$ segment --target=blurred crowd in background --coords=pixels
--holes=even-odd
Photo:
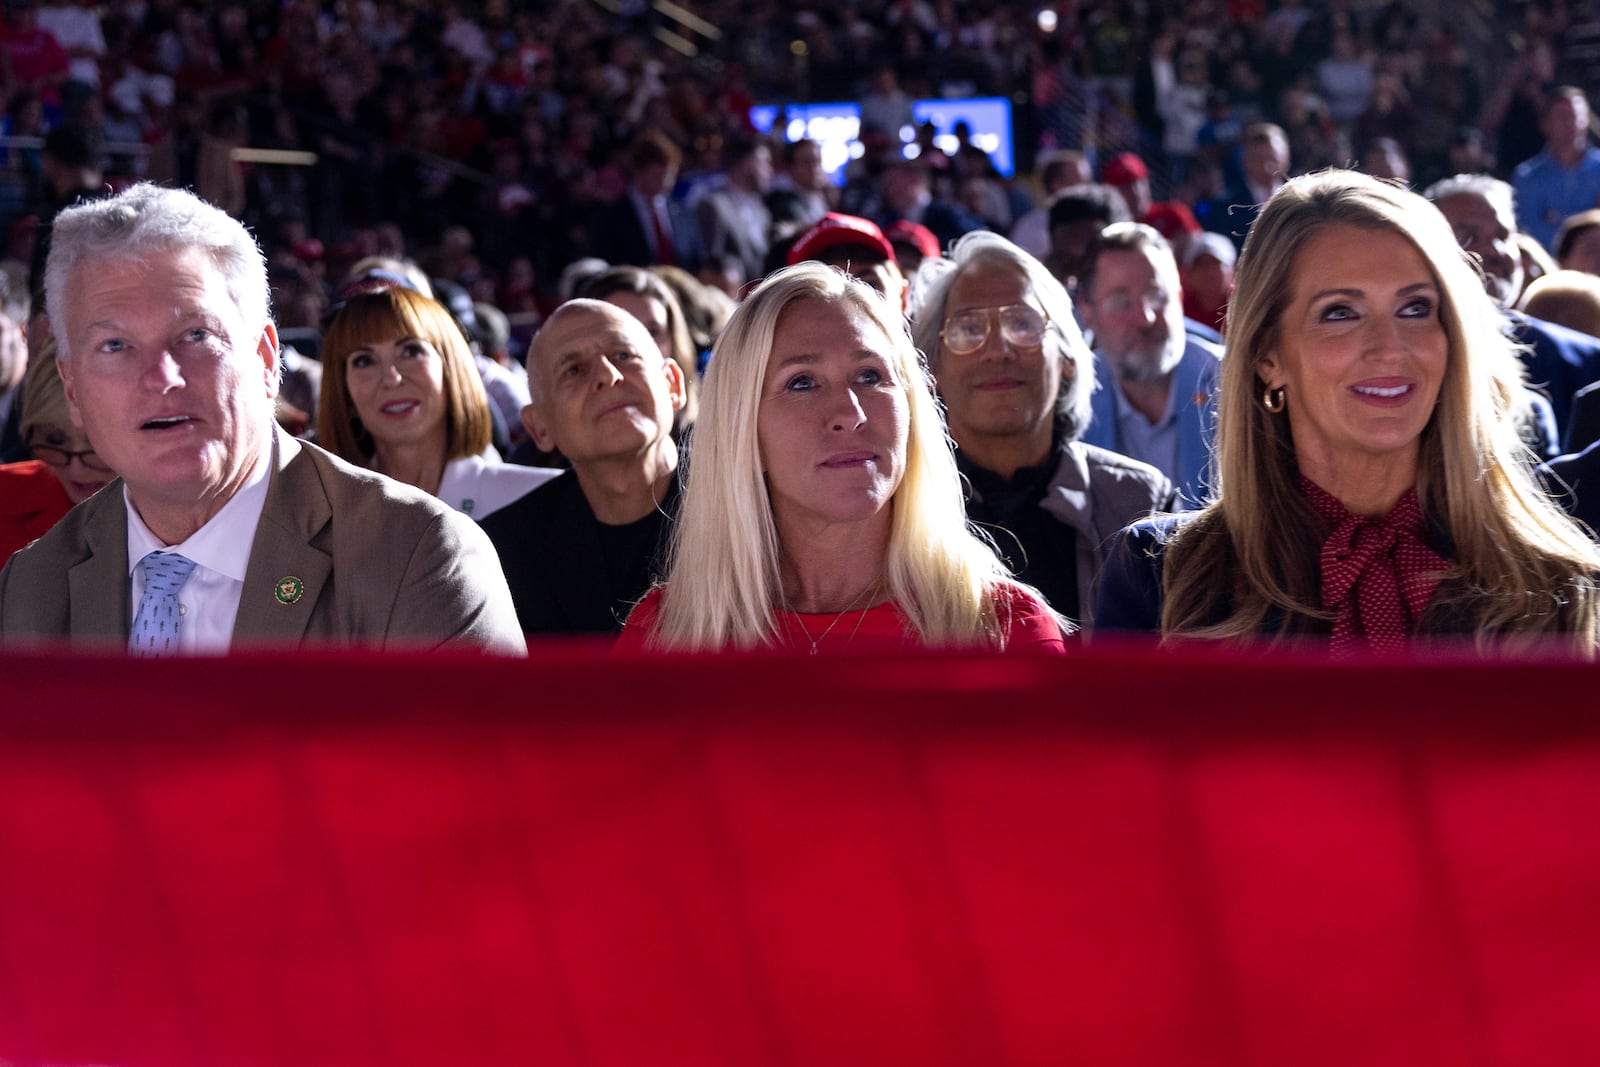
[[[756,191],[764,209],[733,218],[778,241],[829,205],[890,222],[910,195],[952,205],[941,240],[976,225],[1006,232],[1049,195],[1035,171],[1058,150],[1083,153],[1083,169],[1054,182],[1093,177],[1124,151],[1144,161],[1156,199],[1200,207],[1242,184],[1237,144],[1249,123],[1270,120],[1287,131],[1291,171],[1361,163],[1419,182],[1465,169],[1508,173],[1539,149],[1538,90],[1574,74],[1556,41],[1579,42],[1582,22],[1560,4],[1510,5],[1485,27],[1450,9],[1432,18],[1413,5],[1336,0],[1162,0],[1143,6],[1103,0],[1036,6],[989,0],[694,3],[692,22],[668,19],[643,2],[473,3],[150,0],[146,2],[7,4],[0,40],[7,145],[77,122],[98,133],[107,182],[146,178],[187,185],[247,222],[271,257],[278,322],[290,329],[318,324],[347,265],[371,254],[403,256],[509,314],[523,339],[560,299],[562,271],[585,256],[619,259],[604,213],[652,159],[668,165],[666,196],[694,208],[724,184]],[[979,150],[943,151],[924,141],[913,175],[897,176],[912,99],[966,94],[1007,96],[1014,104],[1019,166],[1002,177]],[[751,105],[814,100],[859,100],[864,148],[842,189],[825,183],[810,152],[762,142],[752,161]],[[12,279],[19,281],[36,225],[56,207],[37,146],[0,149],[0,230]],[[677,262],[733,292],[761,269],[760,257],[733,236],[700,234]],[[238,148],[315,155],[295,162],[235,159]]]

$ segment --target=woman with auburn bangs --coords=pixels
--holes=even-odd
[[[928,378],[897,311],[866,285],[831,267],[808,262],[775,273],[739,306],[717,343],[703,384],[700,415],[664,584],[651,591],[635,610],[622,634],[621,647],[678,650],[781,648],[807,652],[927,645],[1062,650],[1062,624],[1035,591],[1012,581],[992,550],[966,524],[956,468]]]
[[[1482,650],[1541,636],[1589,656],[1600,638],[1600,553],[1535,485],[1510,412],[1522,386],[1522,369],[1474,263],[1461,253],[1443,216],[1423,197],[1355,172],[1330,171],[1294,179],[1269,201],[1247,237],[1227,318],[1227,347],[1219,385],[1218,498],[1193,516],[1153,520],[1130,527],[1110,555],[1095,618],[1100,628],[1157,631],[1164,637],[1326,639],[1334,651],[1397,651],[1425,638],[1468,637]]]
[[[491,446],[492,421],[487,398],[466,341],[445,307],[410,289],[394,287],[352,296],[338,309],[327,326],[322,343],[323,380],[317,422],[317,443],[342,458],[425,490],[458,510],[479,520],[553,478],[559,471],[503,464]]]

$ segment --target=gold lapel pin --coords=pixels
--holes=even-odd
[[[291,605],[297,602],[302,598],[305,589],[303,581],[295,576],[287,576],[278,580],[274,589],[274,596],[278,603],[285,605]]]

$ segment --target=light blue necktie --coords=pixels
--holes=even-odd
[[[129,654],[136,657],[163,657],[176,655],[178,648],[178,637],[181,621],[178,594],[197,565],[194,561],[175,553],[151,552],[138,563],[145,576],[144,589],[132,627],[129,640]]]

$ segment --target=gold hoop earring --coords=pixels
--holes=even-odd
[[[1270,413],[1275,414],[1283,412],[1286,406],[1286,396],[1284,387],[1280,386],[1275,388],[1267,387],[1262,396],[1262,403],[1265,410]]]

